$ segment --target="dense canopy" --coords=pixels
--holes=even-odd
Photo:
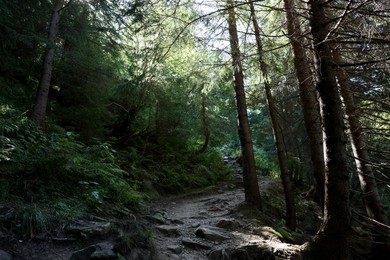
[[[0,0],[0,205],[11,205],[20,211],[28,207],[55,210],[52,214],[70,219],[92,214],[125,214],[141,210],[148,200],[169,194],[184,193],[196,188],[203,188],[231,178],[230,170],[223,162],[224,155],[239,161],[243,169],[245,201],[264,212],[262,193],[257,184],[262,175],[280,179],[284,188],[286,213],[280,220],[292,231],[296,230],[296,202],[301,198],[314,200],[323,211],[323,222],[312,240],[301,249],[307,259],[387,259],[390,252],[390,233],[388,220],[390,209],[390,23],[390,5],[387,0],[370,1],[308,0],[262,0],[258,1],[188,0],[87,0]],[[367,236],[370,254],[355,254],[353,237],[356,232]],[[7,228],[0,221],[0,229]]]

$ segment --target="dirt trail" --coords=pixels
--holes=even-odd
[[[241,259],[298,259],[299,247],[281,241],[280,235],[270,227],[264,226],[264,223],[277,223],[284,217],[277,215],[284,210],[272,212],[272,208],[266,208],[261,214],[244,203],[244,192],[242,178],[239,167],[235,161],[229,165],[236,174],[234,180],[219,184],[214,187],[205,189],[180,196],[171,196],[148,203],[149,210],[147,214],[133,215],[127,219],[118,219],[110,216],[106,218],[96,217],[85,221],[93,220],[105,226],[108,222],[113,229],[106,236],[92,235],[88,238],[71,235],[65,230],[66,226],[53,223],[53,228],[40,236],[29,240],[19,240],[12,234],[2,234],[0,229],[0,259],[12,259],[10,258],[2,258],[2,253],[12,254],[14,259],[34,259],[41,260],[70,259],[73,254],[80,251],[87,252],[84,258],[73,258],[76,259],[92,259],[87,256],[94,253],[88,249],[93,245],[96,251],[98,243],[108,243],[111,247],[104,252],[110,255],[118,240],[118,235],[128,232],[127,228],[134,228],[133,232],[141,232],[138,227],[146,225],[153,231],[156,256],[152,260],[168,260],[172,259],[189,260],[201,260],[205,259],[216,260]],[[267,192],[268,198],[273,203],[266,203],[273,206],[274,197],[284,196],[280,182],[269,177],[260,177],[259,186],[262,193]],[[140,257],[136,256],[128,259],[148,259],[153,252],[147,243],[146,253]],[[132,248],[131,254],[139,252],[139,248]],[[243,251],[245,257],[240,256]],[[260,214],[263,224],[259,219]],[[116,258],[103,258],[107,259],[118,259]],[[114,254],[118,256],[116,250]],[[230,256],[235,253],[235,257]]]
[[[244,202],[244,191],[241,178],[238,174],[235,182],[222,184],[209,190],[198,193],[188,194],[184,196],[172,197],[157,201],[150,205],[152,213],[164,220],[161,224],[154,227],[156,249],[159,260],[180,259],[187,260],[208,259],[208,254],[219,249],[236,248],[252,245],[266,248],[275,254],[276,259],[297,259],[290,254],[297,254],[297,246],[281,242],[277,236],[267,227],[262,226],[257,220],[248,218],[235,209]],[[269,177],[262,177],[259,182],[260,190],[265,191],[276,188],[280,186],[279,182]],[[203,227],[212,233],[203,238],[203,234],[198,229]],[[183,240],[199,243],[199,246],[189,245],[184,245]],[[208,248],[202,249],[205,244]],[[227,259],[221,257],[217,259]]]

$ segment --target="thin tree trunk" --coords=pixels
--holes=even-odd
[[[153,119],[152,121],[153,115],[153,105],[151,102],[149,106],[148,120],[148,124],[146,130],[146,132],[150,132],[152,127],[152,125]]]
[[[305,250],[308,259],[344,259],[347,255],[348,240],[350,229],[349,186],[349,178],[347,166],[345,128],[340,97],[337,84],[331,50],[327,39],[329,31],[327,27],[327,20],[325,14],[325,0],[309,0],[311,15],[310,20],[311,28],[311,32],[314,38],[315,48],[319,63],[319,81],[317,85],[317,89],[319,93],[321,102],[321,111],[323,118],[325,142],[326,167],[324,221],[314,239]]]
[[[50,23],[48,35],[48,42],[47,42],[44,60],[41,78],[39,82],[39,86],[32,112],[31,117],[32,121],[39,125],[39,126],[43,126],[46,113],[46,110],[52,75],[54,55],[55,51],[55,40],[58,33],[58,26],[63,8],[64,4],[64,0],[57,0],[55,4]]]
[[[245,201],[253,204],[257,209],[262,209],[262,205],[261,200],[256,172],[256,168],[254,156],[253,145],[251,137],[248,117],[247,113],[246,98],[244,87],[244,80],[242,64],[237,31],[235,13],[232,0],[227,0],[228,10],[228,21],[230,40],[232,63],[234,74],[234,84],[238,123],[238,133],[241,145],[242,154],[243,174],[245,193]]]
[[[294,56],[294,64],[297,77],[299,84],[299,90],[301,102],[302,102],[305,125],[309,140],[311,159],[313,166],[313,172],[316,182],[316,194],[318,203],[323,210],[324,206],[325,176],[325,168],[322,133],[321,118],[315,90],[315,84],[312,73],[310,71],[309,63],[307,58],[305,49],[302,45],[302,33],[297,15],[296,16],[294,5],[294,0],[284,0],[284,4],[286,11],[287,24],[288,34],[292,45]]]
[[[286,205],[286,226],[292,230],[296,230],[296,213],[294,200],[294,196],[292,191],[292,187],[289,170],[288,171],[287,157],[283,142],[283,135],[277,117],[277,112],[274,103],[273,97],[272,97],[270,84],[268,80],[267,64],[265,63],[263,55],[263,49],[261,40],[260,35],[260,29],[256,19],[254,6],[253,2],[249,2],[251,16],[255,34],[260,68],[263,75],[264,81],[264,86],[272,124],[273,128],[275,142],[277,150],[278,159],[281,173],[281,177],[284,190]]]
[[[160,135],[161,129],[159,118],[160,106],[158,100],[156,100],[155,107],[155,136],[156,134],[155,140],[156,144],[159,144],[160,139]]]
[[[203,144],[201,148],[197,151],[200,153],[204,153],[206,150],[207,149],[210,137],[210,131],[208,125],[206,113],[206,95],[204,94],[202,94],[202,108],[201,112],[202,118],[202,128],[205,139]]]
[[[336,72],[337,77],[344,103],[348,121],[351,139],[351,143],[358,175],[368,216],[381,223],[387,225],[388,221],[385,214],[384,209],[380,200],[374,175],[372,168],[369,163],[371,161],[368,153],[364,135],[360,121],[360,111],[355,105],[352,92],[349,86],[349,82],[347,74],[341,67],[337,67]],[[390,256],[389,235],[389,230],[380,225],[373,227],[374,242],[372,250],[373,259],[386,259]],[[336,64],[342,64],[342,59],[338,49],[333,49],[333,57]]]

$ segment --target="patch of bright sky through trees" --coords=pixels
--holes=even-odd
[[[211,50],[216,50],[224,52],[228,51],[230,47],[228,38],[226,34],[227,31],[226,18],[223,14],[223,11],[219,11],[222,7],[217,1],[213,0],[195,0],[194,4],[197,9],[202,17],[199,22],[197,22],[195,26],[194,35],[197,39],[200,42],[207,45]]]

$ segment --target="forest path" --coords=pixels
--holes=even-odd
[[[186,260],[219,259],[229,259],[229,252],[238,248],[250,251],[258,251],[251,254],[259,255],[261,250],[266,250],[265,255],[271,258],[260,258],[264,259],[298,259],[299,247],[281,241],[271,228],[264,226],[252,214],[252,217],[242,213],[242,209],[245,208],[244,199],[244,190],[242,186],[242,176],[236,173],[236,181],[224,183],[210,189],[179,196],[161,199],[150,204],[151,212],[155,219],[161,222],[152,227],[155,235],[154,239],[157,253],[157,259],[161,260],[178,259]],[[259,186],[262,192],[272,189],[281,189],[280,182],[270,177],[260,177]],[[277,216],[280,220],[283,216]],[[237,255],[238,259],[242,259]]]
[[[97,251],[116,257],[107,259],[117,259],[117,252],[112,250],[121,241],[123,235],[141,234],[141,237],[154,235],[154,251],[142,239],[134,243],[139,247],[132,247],[129,259],[147,259],[154,252],[153,260],[168,260],[172,259],[189,260],[199,260],[208,259],[212,260],[247,259],[299,259],[299,247],[285,242],[280,234],[281,222],[283,218],[283,191],[280,181],[266,176],[259,176],[259,185],[263,198],[264,210],[260,212],[244,202],[244,193],[242,177],[239,167],[235,161],[231,167],[235,173],[235,179],[207,188],[177,196],[168,196],[147,203],[147,210],[139,215],[132,215],[125,219],[109,216],[102,217],[96,216],[75,220],[66,224],[56,221],[49,224],[51,228],[36,237],[26,240],[20,239],[14,234],[2,234],[0,229],[0,259],[31,260],[95,259],[88,256]],[[70,225],[80,225],[81,230],[75,233],[65,230]],[[102,235],[101,229],[107,226],[111,229]],[[146,225],[152,231],[150,235],[144,228]],[[98,232],[85,231],[85,228],[92,228]],[[306,223],[313,223],[312,219],[300,221]],[[311,215],[308,209],[303,215]],[[4,258],[4,254],[9,254],[10,258]],[[277,211],[273,206],[279,203]],[[308,241],[306,237],[300,241]],[[270,226],[263,224],[268,222]]]

